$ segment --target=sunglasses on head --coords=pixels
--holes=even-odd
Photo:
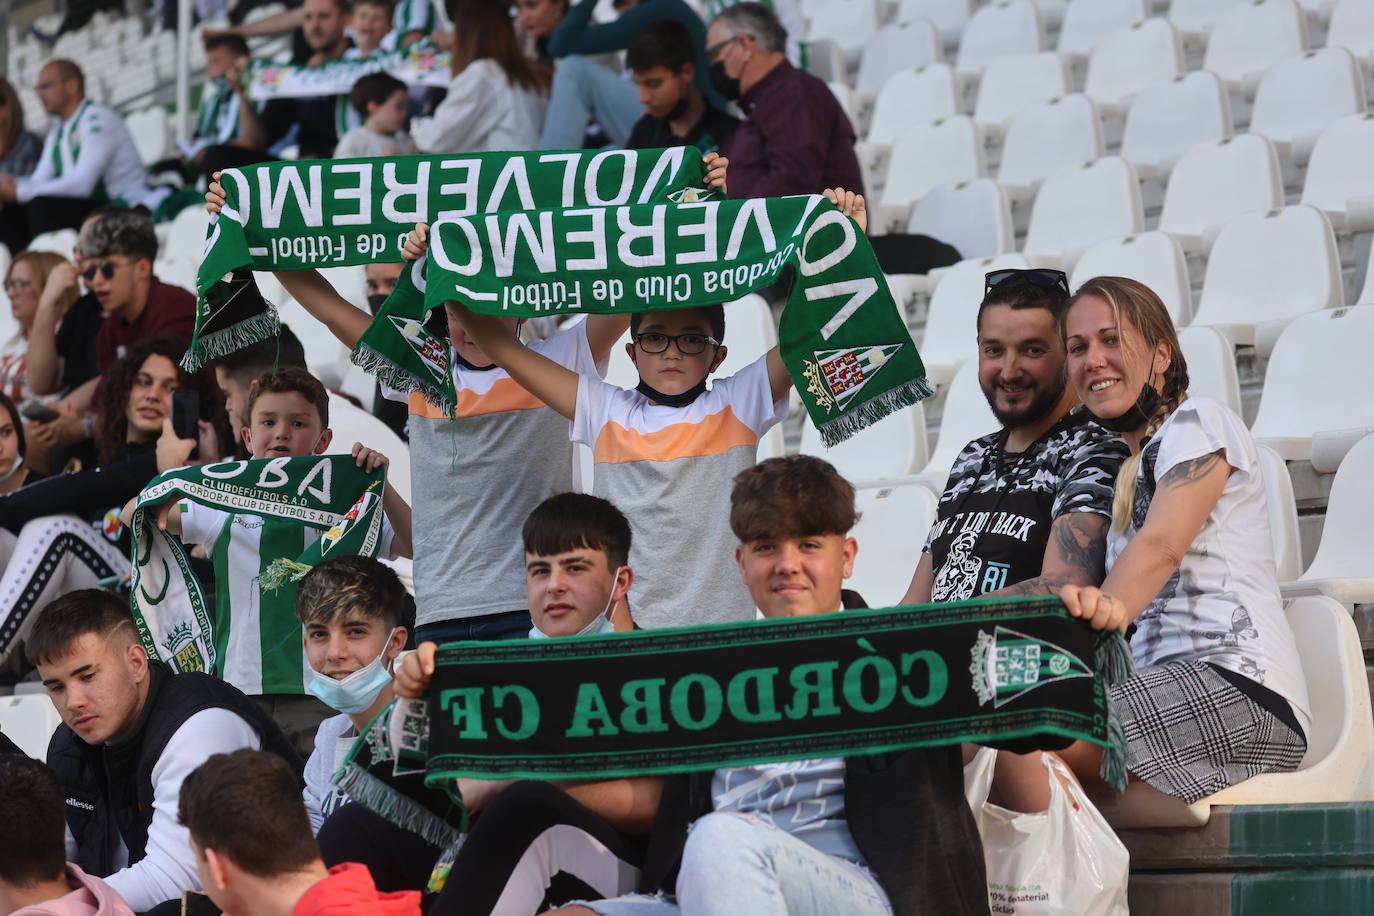
[[[112,279],[119,265],[112,261],[104,261],[98,264],[93,264],[86,268],[81,274],[87,283],[92,282],[97,272],[106,280]]]
[[[1036,268],[1024,269],[1008,268],[985,273],[985,295],[992,290],[1009,282],[1023,282],[1042,287],[1058,287],[1067,297],[1070,293],[1066,274],[1060,270],[1045,268]]]

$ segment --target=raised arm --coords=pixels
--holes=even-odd
[[[471,338],[492,361],[502,368],[524,388],[559,413],[572,421],[576,408],[579,374],[525,346],[498,316],[475,314],[457,301],[445,302],[450,317],[460,322]]]
[[[340,296],[332,285],[315,270],[273,272],[289,294],[310,314],[326,326],[341,343],[352,349],[372,321],[372,315]]]
[[[77,272],[74,265],[64,261],[51,270],[41,294],[27,341],[26,368],[30,389],[38,396],[53,394],[60,390],[63,361],[57,351],[56,333],[65,312],[64,303],[70,291],[77,286]]]

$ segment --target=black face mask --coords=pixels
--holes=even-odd
[[[1135,403],[1125,413],[1113,418],[1104,418],[1090,412],[1089,416],[1099,425],[1112,432],[1125,433],[1138,429],[1145,425],[1153,415],[1161,400],[1159,393],[1151,384],[1145,383]]]
[[[710,83],[723,98],[733,101],[740,98],[740,79],[728,76],[723,60],[719,60],[712,63],[709,68],[709,75]]]
[[[378,312],[389,295],[382,293],[377,293],[366,296],[371,313],[375,316]]]
[[[642,394],[655,403],[676,408],[680,408],[690,405],[706,390],[707,383],[704,377],[697,385],[687,391],[677,394],[667,394],[657,391],[641,379],[635,390]]]

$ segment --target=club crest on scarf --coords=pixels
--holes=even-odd
[[[991,635],[981,630],[971,651],[972,659],[970,671],[973,676],[973,686],[981,705],[991,702],[998,708],[1036,688],[1060,680],[1093,676],[1092,669],[1077,656],[1051,642],[998,626]]]
[[[838,404],[841,408],[865,386],[870,376],[883,366],[904,344],[897,344],[818,351],[814,353],[815,361],[804,360],[803,376],[808,380],[807,390],[828,413]]]

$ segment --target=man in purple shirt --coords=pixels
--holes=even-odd
[[[855,130],[825,82],[791,65],[785,58],[787,33],[770,8],[759,2],[741,2],[725,8],[712,22],[707,32],[707,52],[712,83],[724,97],[737,100],[746,117],[720,152],[730,160],[729,189],[731,198],[764,197],[814,193],[833,186],[862,191],[861,171],[854,150]]]

